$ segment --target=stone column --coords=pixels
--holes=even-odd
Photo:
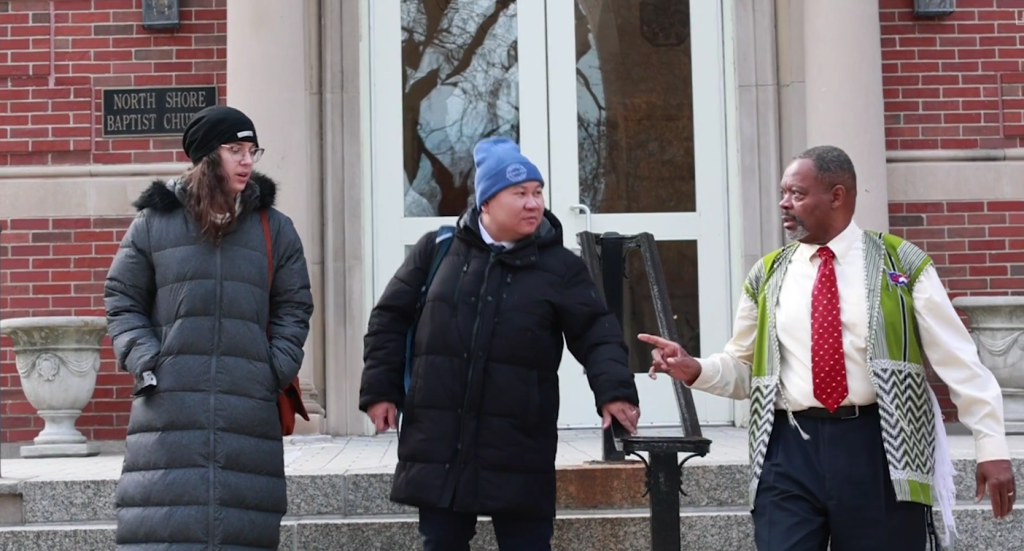
[[[372,279],[369,275],[372,253],[366,239],[370,223],[363,210],[366,200],[364,156],[369,128],[364,117],[366,99],[361,93],[362,54],[360,42],[367,36],[362,3],[353,1],[322,0],[321,35],[323,94],[323,109],[324,251],[324,311],[325,333],[332,338],[325,340],[325,377],[324,394],[327,406],[326,431],[331,436],[376,434],[368,417],[358,409],[358,394],[361,381],[363,342],[369,309],[372,305]]]
[[[296,434],[317,434],[323,432],[323,409],[318,402],[319,390],[323,385],[324,346],[323,315],[323,220],[320,142],[320,0],[227,0],[227,103],[247,113],[253,120],[260,138],[260,144],[266,151],[256,169],[274,178],[280,185],[276,207],[293,219],[304,246],[316,307],[305,349],[305,359],[299,374],[305,403],[311,418],[309,424],[297,418]]]
[[[857,170],[858,182],[856,221],[863,229],[888,231],[888,202],[879,10],[878,3],[864,0],[804,0],[790,2],[791,7],[802,4],[803,13],[806,138],[807,145],[831,144],[843,148],[851,157]]]

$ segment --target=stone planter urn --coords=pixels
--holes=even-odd
[[[1024,296],[973,296],[954,298],[953,303],[954,307],[964,312],[969,319],[973,338],[977,346],[981,362],[993,373],[1002,389],[1005,421],[1007,434],[1024,434]]]
[[[9,336],[13,342],[16,365],[24,394],[46,424],[31,446],[23,446],[20,451],[21,457],[79,457],[97,455],[100,451],[95,443],[89,442],[75,427],[76,420],[93,396],[100,363],[101,340],[106,333],[106,319],[102,317],[31,317],[0,320],[0,334]]]

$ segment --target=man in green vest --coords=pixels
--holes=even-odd
[[[654,345],[651,377],[663,372],[695,389],[730,398],[750,400],[749,448],[751,467],[749,494],[758,551],[825,551],[831,538],[831,551],[920,551],[938,539],[930,514],[933,506],[941,510],[947,537],[952,528],[953,473],[939,406],[926,378],[923,357],[949,388],[961,422],[972,431],[976,442],[978,502],[988,492],[995,518],[1005,518],[1013,508],[1015,487],[1004,430],[1001,390],[991,373],[980,362],[975,344],[954,310],[930,258],[916,246],[893,235],[861,230],[853,220],[857,192],[855,168],[847,154],[835,146],[818,146],[799,154],[785,171],[781,183],[782,222],[792,243],[757,262],[747,276],[734,324],[734,334],[721,353],[700,359],[689,356],[678,344],[652,335],[639,335],[640,340]]]

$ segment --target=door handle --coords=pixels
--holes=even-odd
[[[592,211],[587,205],[581,204],[569,205],[569,208],[574,213],[586,215],[586,232],[592,232]],[[570,249],[579,254],[581,254],[582,250],[577,241],[577,243]]]
[[[575,213],[584,214],[586,215],[586,231],[592,232],[592,211],[587,205],[581,204],[570,205],[569,209]]]

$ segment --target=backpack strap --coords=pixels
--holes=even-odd
[[[452,226],[441,226],[438,230],[436,235],[433,260],[429,268],[425,282],[421,288],[415,311],[414,321],[407,334],[404,373],[404,390],[407,395],[410,388],[413,353],[416,329],[424,308],[428,291],[433,281],[441,262],[448,252],[453,242],[456,228]]]

